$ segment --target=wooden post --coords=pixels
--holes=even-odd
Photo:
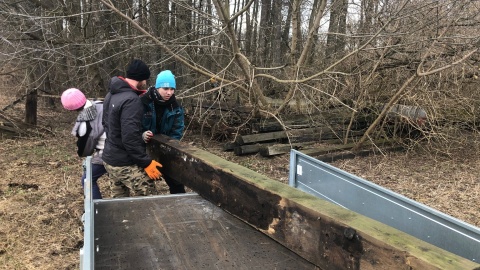
[[[36,125],[37,123],[37,100],[38,102],[37,95],[37,89],[30,91],[27,95],[25,107],[25,122],[28,124],[32,125]]]

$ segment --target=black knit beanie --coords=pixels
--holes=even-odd
[[[134,59],[130,64],[127,69],[126,79],[127,78],[132,79],[137,81],[141,81],[149,79],[150,75],[150,71],[147,65],[142,61],[138,59]]]

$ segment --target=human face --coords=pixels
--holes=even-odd
[[[147,88],[147,80],[143,80],[143,81],[138,82],[137,89],[140,90],[146,90]]]
[[[158,88],[157,90],[160,95],[162,98],[162,99],[166,101],[169,100],[174,93],[175,89],[173,88]]]

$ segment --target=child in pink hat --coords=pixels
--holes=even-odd
[[[62,104],[65,109],[74,111],[84,107],[85,104],[87,100],[84,94],[79,89],[73,88],[71,88],[66,90],[62,93],[61,100]]]
[[[106,137],[102,123],[103,103],[99,101],[92,101],[87,99],[83,93],[83,92],[75,88],[71,88],[64,91],[61,96],[61,102],[64,108],[71,111],[78,111],[79,113],[71,134],[77,137],[77,154],[82,157],[92,156],[92,195],[93,199],[101,199],[102,197],[97,182],[98,178],[107,173],[103,164],[102,155]],[[86,177],[86,173],[84,171],[81,181],[83,187]]]

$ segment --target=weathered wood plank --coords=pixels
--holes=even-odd
[[[163,136],[155,136],[149,146],[149,151],[152,156],[164,165],[163,172],[186,185],[203,197],[263,232],[283,245],[324,270],[336,269],[475,269],[480,265],[436,247],[388,226],[293,188],[214,155],[208,152]]]
[[[289,138],[291,142],[296,142],[316,140],[318,141],[328,139],[332,139],[340,136],[344,133],[341,128],[330,127],[313,127],[315,128],[297,129],[285,131],[280,131],[247,135],[242,135],[237,137],[235,141],[238,145],[242,145],[246,144],[262,142],[285,139]],[[357,136],[357,134],[363,134],[363,131],[352,131],[350,136]],[[331,130],[333,128],[336,130]]]
[[[236,138],[235,142],[237,145],[250,144],[248,143],[262,142],[275,140],[280,139],[287,138],[287,135],[285,131],[279,131],[275,132],[263,133],[247,135],[239,136]]]
[[[257,132],[262,132],[260,133],[268,132],[281,131],[283,130],[283,126],[277,121],[267,120],[269,121],[260,121],[257,123],[253,123],[252,125],[252,129]],[[312,127],[312,121],[309,119],[305,117],[304,119],[283,121],[283,125],[293,129],[297,129],[306,128]]]
[[[340,151],[344,149],[348,149],[352,148],[352,139],[347,140],[350,142],[345,146],[341,145],[342,140],[336,139],[329,140],[322,140],[322,143],[333,144],[333,146],[326,146],[322,148],[317,148],[315,149],[310,146],[318,142],[316,142],[290,143],[292,144],[276,144],[269,146],[262,146],[259,152],[262,156],[266,157],[283,154],[289,153],[291,149],[299,150],[302,152],[306,153],[309,151],[316,152],[316,149],[320,149],[319,153],[326,153],[334,151]],[[321,149],[327,149],[326,151]]]
[[[316,142],[306,142],[304,143],[280,144],[268,145],[263,145],[261,146],[259,151],[260,155],[266,157],[283,154],[288,153],[289,153],[291,149],[293,149],[298,150],[311,145],[315,143]]]
[[[240,146],[234,142],[228,142],[224,144],[223,147],[223,151],[231,151],[235,149],[233,148]]]
[[[272,143],[266,143],[262,144],[256,143],[258,144],[253,144],[238,146],[234,147],[234,151],[235,155],[239,156],[244,155],[258,153],[262,147],[265,147],[269,145],[272,145]]]
[[[341,145],[332,145],[324,146],[320,148],[314,148],[302,150],[299,150],[303,153],[310,156],[317,156],[326,154],[334,152],[337,152],[350,149],[354,147],[356,143],[352,142],[347,144]],[[368,146],[373,144],[376,145],[384,145],[389,144],[389,145],[394,141],[392,140],[384,139],[380,139],[375,141],[374,142],[370,141],[363,144],[364,146]]]

